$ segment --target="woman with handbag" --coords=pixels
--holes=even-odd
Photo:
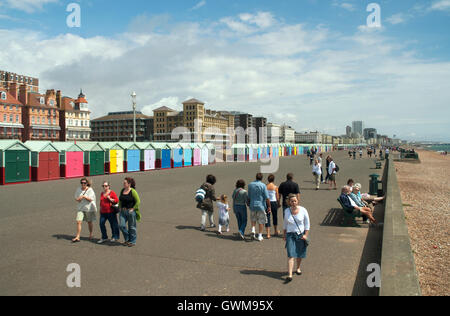
[[[306,259],[307,249],[309,245],[310,219],[307,210],[299,205],[299,201],[296,195],[292,194],[289,197],[289,201],[290,207],[285,210],[284,231],[284,240],[286,241],[286,245],[288,260],[288,277],[286,281],[288,283],[292,281],[294,262],[296,258],[297,264],[296,275],[302,275],[301,266],[302,259]]]
[[[95,193],[91,186],[91,183],[86,178],[82,178],[80,182],[82,186],[78,188],[75,193],[75,199],[78,204],[77,207],[77,215],[76,219],[77,225],[77,233],[76,237],[71,241],[75,243],[80,241],[81,232],[82,228],[82,222],[84,221],[88,223],[89,230],[90,234],[89,240],[93,240],[93,223],[96,219],[96,214],[97,210],[96,203],[96,198]]]
[[[118,223],[117,216],[119,210],[118,206],[119,200],[116,193],[110,188],[110,184],[108,182],[104,182],[102,187],[103,191],[100,198],[100,228],[102,235],[102,237],[98,244],[102,244],[108,240],[108,237],[106,227],[106,221],[109,221],[111,228],[112,233],[112,237],[111,242],[115,242],[119,240],[120,236]]]
[[[130,178],[125,178],[123,183],[124,187],[121,192],[119,199],[119,203],[120,215],[119,214],[120,222],[119,227],[123,235],[125,240],[124,245],[129,247],[133,247],[136,245],[137,237],[137,222],[141,221],[140,206],[140,199],[138,194],[136,190],[136,184],[134,179]],[[128,228],[126,227],[128,222]]]

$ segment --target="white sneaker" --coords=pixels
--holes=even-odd
[[[97,244],[102,244],[108,240],[106,240],[102,239],[98,241]]]
[[[260,242],[264,240],[265,239],[261,236],[259,236],[258,238],[258,242],[259,240]]]
[[[112,242],[114,242],[112,243],[117,242],[117,240],[113,238],[109,241]]]

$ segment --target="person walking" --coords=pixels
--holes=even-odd
[[[280,206],[280,196],[278,188],[275,184],[275,177],[272,173],[268,178],[267,191],[268,191],[271,208],[271,213],[267,213],[268,221],[266,225],[267,235],[267,239],[271,239],[270,230],[271,225],[270,221],[270,217],[272,217],[274,228],[274,236],[279,236],[281,232],[278,229],[278,210]]]
[[[220,197],[220,202],[217,203],[217,204],[219,211],[219,222],[218,235],[222,235],[222,227],[225,227],[227,233],[230,231],[229,226],[230,219],[229,215],[229,211],[230,209],[228,203],[228,198],[225,194]]]
[[[302,275],[301,264],[303,259],[306,259],[309,241],[310,225],[310,221],[308,212],[305,208],[300,206],[299,203],[300,202],[295,194],[292,194],[288,197],[290,206],[284,210],[284,239],[286,243],[288,262],[288,276],[286,282],[291,282],[293,279],[294,262],[297,261],[296,275]]]
[[[107,220],[110,224],[112,233],[112,237],[111,242],[115,242],[119,240],[120,236],[117,214],[119,210],[117,205],[117,210],[114,206],[119,203],[119,199],[117,195],[111,188],[109,182],[104,182],[102,186],[103,190],[101,194],[100,201],[100,228],[102,235],[102,237],[98,244],[102,244],[108,240],[106,225]]]
[[[316,187],[316,191],[320,189],[320,178],[322,174],[322,169],[318,159],[315,159],[314,164],[312,170],[315,181]]]
[[[214,186],[217,181],[216,177],[213,175],[208,175],[206,178],[206,183],[202,184],[201,189],[204,190],[205,194],[203,201],[198,203],[197,208],[201,210],[202,212],[201,226],[200,230],[205,232],[206,226],[206,217],[209,217],[210,228],[215,228],[216,226],[214,223],[214,207],[213,202],[217,201],[215,194],[215,190]]]
[[[330,181],[329,166],[330,162],[329,160],[330,156],[327,156],[326,161],[326,170],[327,174],[325,180],[325,184],[328,184],[329,179]]]
[[[323,155],[324,154],[320,153],[317,159],[318,159],[319,163],[321,167],[321,169],[320,182],[322,183],[324,182],[323,173]]]
[[[300,200],[300,195],[301,193],[298,184],[294,182],[294,175],[291,173],[289,173],[286,178],[288,180],[280,184],[279,189],[279,193],[282,197],[283,210],[284,210],[289,207],[289,204],[288,197],[291,193],[297,195],[297,199]]]
[[[271,207],[268,193],[266,185],[262,183],[263,177],[262,173],[258,173],[256,176],[256,181],[252,182],[248,187],[248,191],[250,206],[250,210],[252,226],[252,239],[256,239],[256,224],[260,225],[259,226],[259,230],[258,241],[263,241],[262,233],[264,227],[267,222],[266,212],[271,214]]]
[[[77,232],[76,237],[71,241],[75,243],[80,241],[82,226],[83,221],[87,222],[90,234],[89,236],[89,240],[93,240],[93,223],[96,219],[96,214],[97,210],[96,203],[96,198],[95,193],[91,186],[91,184],[87,178],[83,178],[80,182],[81,186],[76,190],[75,195],[75,199],[77,203],[77,214],[76,218],[77,228]]]
[[[241,239],[245,241],[245,232],[248,220],[247,213],[247,206],[249,203],[248,194],[245,188],[246,184],[244,180],[241,179],[236,182],[236,188],[232,195],[234,212],[237,220],[239,233]]]
[[[136,190],[136,184],[134,179],[130,178],[125,178],[123,184],[123,188],[120,194],[119,200],[120,218],[120,222],[119,226],[121,230],[125,240],[124,245],[130,247],[135,247],[137,240],[137,222],[140,222],[141,218],[140,209],[140,204],[141,202],[138,194]],[[128,228],[126,227],[128,222]]]
[[[329,158],[329,164],[328,171],[330,175],[330,183],[329,190],[331,190],[334,183],[334,190],[337,190],[336,177],[337,172],[336,171],[337,166],[336,165],[331,156]]]

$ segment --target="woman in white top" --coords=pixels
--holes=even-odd
[[[83,220],[88,223],[90,235],[89,239],[92,240],[93,238],[93,223],[96,219],[96,215],[97,209],[96,204],[96,198],[94,190],[91,188],[91,184],[86,178],[82,178],[80,182],[82,186],[78,188],[75,193],[75,199],[77,203],[77,215],[76,219],[77,225],[77,233],[76,237],[71,242],[80,242],[80,238]]]
[[[322,173],[322,169],[318,159],[315,159],[314,164],[312,170],[315,180],[316,186],[316,190],[319,190],[320,186],[320,180]]]
[[[287,282],[291,282],[292,280],[294,264],[295,259],[297,259],[297,266],[296,275],[302,275],[301,266],[302,259],[306,258],[308,243],[308,239],[310,228],[310,222],[307,210],[299,205],[299,201],[296,195],[292,194],[289,197],[290,207],[285,210],[284,223],[284,240],[286,241],[286,245],[288,260],[288,275]]]

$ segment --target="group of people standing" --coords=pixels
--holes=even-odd
[[[274,236],[282,236],[286,243],[288,258],[288,268],[289,274],[286,281],[290,283],[292,279],[295,261],[297,261],[297,267],[296,274],[301,275],[301,261],[306,258],[307,248],[309,241],[310,222],[307,210],[300,206],[300,189],[298,184],[294,182],[294,175],[290,172],[283,183],[278,187],[275,183],[275,175],[269,175],[267,183],[263,183],[263,174],[258,173],[255,180],[249,184],[247,191],[245,180],[239,179],[232,194],[232,202],[233,210],[237,220],[239,237],[244,241],[248,222],[248,208],[250,212],[251,231],[250,236],[252,240],[257,240],[261,242],[264,240],[263,233],[266,229],[266,239],[271,239],[271,227],[273,222],[274,230]],[[206,218],[209,217],[210,228],[215,228],[214,219],[214,206],[213,202],[218,201],[219,213],[219,228],[217,232],[219,235],[223,234],[222,229],[224,224],[229,233],[229,213],[230,209],[227,195],[222,195],[219,200],[215,193],[216,176],[208,175],[204,184],[200,187],[205,193],[204,199],[198,202],[197,206],[202,212],[200,231],[206,231]],[[283,235],[278,229],[278,209],[283,206]],[[258,236],[255,234],[258,225]]]
[[[135,246],[137,241],[137,224],[141,219],[139,194],[136,190],[136,184],[134,178],[125,178],[123,182],[123,188],[118,196],[111,188],[111,186],[108,182],[104,182],[102,186],[102,192],[100,196],[100,228],[102,237],[97,244],[102,244],[108,241],[113,242],[119,242],[120,238],[119,230],[123,233],[124,241],[123,245],[130,247]],[[75,200],[77,204],[77,214],[76,218],[77,228],[77,232],[76,237],[72,239],[73,244],[81,241],[82,222],[87,222],[89,230],[89,241],[94,239],[93,232],[98,210],[97,207],[96,195],[91,183],[87,178],[83,178],[80,182],[81,186],[75,191]],[[106,227],[106,222],[110,223],[112,238],[109,240]]]

